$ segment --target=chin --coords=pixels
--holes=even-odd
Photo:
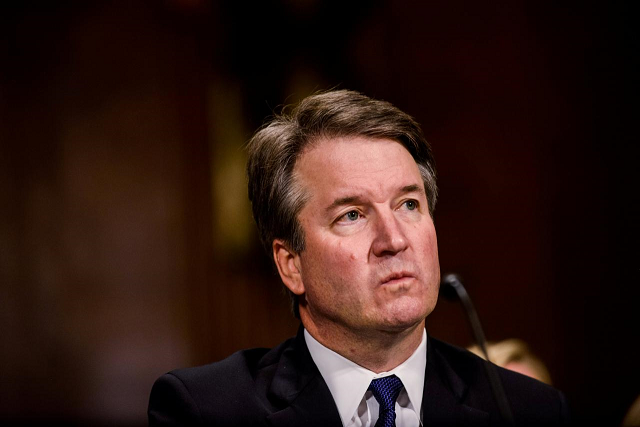
[[[428,314],[423,309],[418,311],[405,311],[390,313],[383,323],[385,323],[391,330],[400,331],[415,327],[424,321]]]
[[[435,307],[435,302],[429,302],[422,299],[418,301],[413,300],[409,301],[404,301],[406,303],[394,305],[391,312],[389,314],[389,320],[393,323],[406,328],[417,324],[424,321],[427,316],[432,312]]]

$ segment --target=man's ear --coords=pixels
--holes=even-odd
[[[295,295],[302,295],[305,291],[302,279],[300,265],[300,256],[288,248],[287,244],[282,240],[278,239],[274,239],[272,246],[274,259],[276,265],[282,281],[287,288]]]

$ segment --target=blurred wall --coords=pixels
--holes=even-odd
[[[578,418],[618,423],[639,390],[636,307],[638,299],[637,196],[635,105],[637,90],[637,32],[625,7],[584,4],[543,5],[536,2],[417,4],[406,2],[269,1],[250,6],[233,2],[172,0],[163,2],[30,3],[3,7],[0,82],[0,281],[1,285],[0,420],[145,425],[146,400],[154,379],[170,369],[218,360],[241,348],[274,345],[297,330],[278,280],[259,247],[246,198],[243,144],[270,113],[319,89],[345,86],[392,102],[420,121],[437,157],[441,195],[436,215],[442,271],[461,273],[491,340],[522,337],[549,366],[555,385],[568,394]],[[472,341],[460,307],[442,300],[427,322],[431,334],[465,347]]]

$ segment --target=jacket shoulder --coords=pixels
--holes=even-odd
[[[150,426],[191,425],[205,424],[226,426],[241,425],[257,425],[259,420],[264,420],[267,413],[268,404],[265,398],[270,379],[268,372],[274,370],[280,354],[287,345],[288,341],[273,349],[259,348],[240,351],[220,361],[201,366],[174,370],[161,376],[153,385],[149,401],[148,414]]]
[[[491,363],[498,374],[517,425],[538,425],[542,422],[546,425],[565,424],[569,422],[569,408],[564,394],[553,387],[537,380],[519,373],[505,369]],[[433,345],[434,357],[445,361],[467,387],[464,399],[470,406],[481,408],[493,413],[497,412],[497,407],[487,372],[486,361],[474,354],[466,350],[430,337],[430,344]]]

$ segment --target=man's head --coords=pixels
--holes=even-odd
[[[385,140],[399,144],[415,162],[426,200],[429,215],[433,214],[437,196],[434,161],[429,147],[418,124],[409,116],[387,102],[372,99],[354,91],[340,90],[313,95],[305,99],[290,112],[277,116],[255,134],[248,145],[249,157],[247,168],[249,180],[249,195],[262,243],[268,252],[274,252],[274,241],[279,240],[293,255],[305,252],[306,242],[305,231],[298,216],[312,195],[314,189],[304,185],[299,178],[297,167],[302,156],[327,141],[339,139],[346,141],[357,140]],[[297,295],[292,292],[294,311],[297,315]],[[316,170],[317,175],[325,174],[327,170]],[[395,171],[386,171],[391,177]]]

